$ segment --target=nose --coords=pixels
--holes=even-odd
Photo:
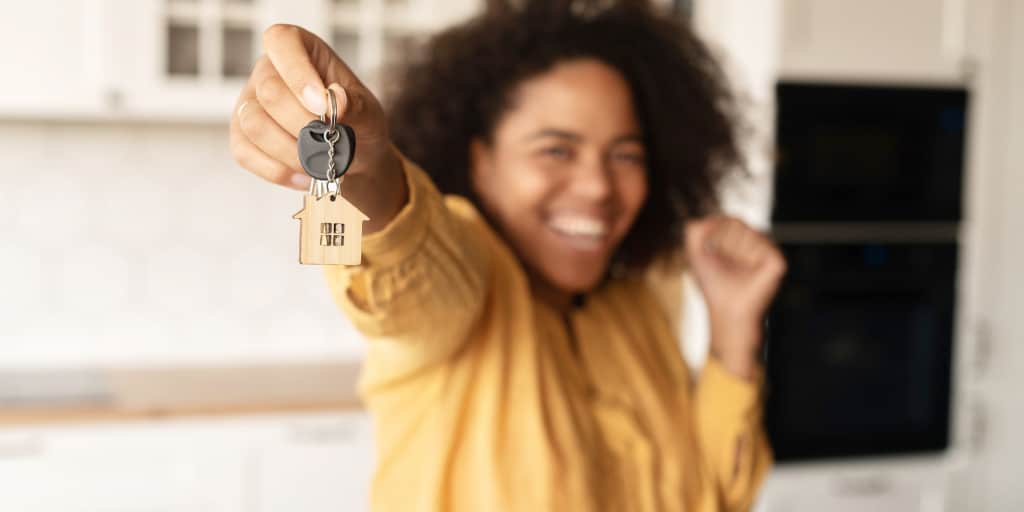
[[[613,196],[615,185],[612,178],[612,172],[608,160],[598,155],[594,155],[589,157],[580,159],[574,173],[571,187],[574,194],[582,199],[599,203],[605,202]]]

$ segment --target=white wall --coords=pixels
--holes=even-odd
[[[773,175],[772,149],[774,144],[774,92],[779,56],[780,5],[777,0],[760,0],[753,2],[741,0],[696,1],[693,22],[698,33],[719,60],[728,74],[752,130],[744,148],[750,174],[727,183],[723,190],[723,207],[725,211],[762,230],[767,229],[770,217]],[[683,320],[681,337],[684,355],[692,368],[700,368],[706,359],[710,342],[706,304],[692,276],[686,275],[683,280]]]
[[[969,501],[971,505],[984,504],[980,510],[1015,511],[1024,509],[1024,490],[1021,486],[1021,457],[1024,453],[1024,403],[1020,391],[1024,385],[1024,281],[1024,206],[1021,199],[1024,195],[1024,106],[1024,3],[1017,0],[987,0],[982,2],[977,27],[979,65],[977,106],[970,158],[974,172],[969,182],[968,208],[970,235],[967,256],[968,279],[962,283],[963,293],[972,300],[972,306],[964,315],[967,336],[980,342],[977,353],[970,358],[974,384],[968,391],[977,411]]]
[[[272,186],[237,168],[229,154],[225,125],[76,124],[0,122],[0,309],[0,366],[78,366],[96,364],[242,364],[256,361],[359,357],[363,345],[329,298],[319,267],[302,267],[297,263],[298,223],[290,217],[301,208],[301,193]]]

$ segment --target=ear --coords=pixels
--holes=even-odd
[[[475,137],[470,143],[469,149],[470,179],[470,184],[474,191],[478,190],[477,185],[483,177],[491,173],[493,166],[494,159],[492,146],[479,137]]]

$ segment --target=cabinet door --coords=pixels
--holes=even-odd
[[[108,424],[0,432],[0,482],[4,483],[0,497],[0,510],[26,512],[241,512],[243,504],[243,449],[233,451],[218,438],[216,431],[171,425],[132,424],[118,425]]]
[[[121,430],[97,431],[73,429],[58,431],[6,433],[9,455],[0,462],[0,481],[4,481],[4,490],[0,495],[0,509],[31,512],[142,511],[168,511],[185,510],[186,503],[174,503],[180,499],[171,493],[181,490],[177,464],[151,446],[145,446],[135,433]]]
[[[107,18],[105,0],[84,0],[75,2],[8,2],[0,19],[0,57],[6,70],[4,80],[0,81],[0,117],[73,117],[85,114],[94,115],[102,105],[102,91],[107,82],[104,73],[110,64],[105,58]]]
[[[61,509],[60,495],[66,492],[60,484],[68,479],[64,469],[57,467],[48,459],[45,439],[36,432],[26,431],[0,431],[0,479],[4,488],[0,495],[0,510],[13,510],[29,512],[55,512]]]
[[[481,0],[403,0],[413,5],[417,17],[423,25],[424,29],[429,31],[440,30],[463,21],[475,14],[483,10],[485,2]]]
[[[783,20],[782,76],[791,79],[825,79],[937,83],[962,83],[964,79],[964,65],[969,1],[965,0],[903,0],[896,2],[884,0],[782,0]]]
[[[368,510],[368,494],[373,465],[373,443],[369,418],[364,414],[354,413],[304,417],[286,420],[286,424],[279,427],[277,438],[261,445],[256,455],[255,483],[257,510],[263,512],[286,510],[300,510],[307,512],[350,510]]]
[[[260,36],[259,16],[263,2],[225,2],[221,0],[107,0],[117,5],[116,13],[112,18],[112,27],[120,44],[112,49],[113,57],[119,64],[117,72],[117,115],[130,118],[165,120],[228,122],[236,99],[259,52]]]
[[[804,465],[778,465],[770,474],[761,491],[757,512],[810,512],[823,511],[852,512],[857,511],[886,512],[945,511],[951,498],[949,483],[952,479],[957,462],[955,457],[938,455],[908,459],[881,459],[834,463],[828,462]]]
[[[301,26],[329,40],[328,19],[334,11],[331,6],[340,0],[106,0],[118,4],[115,28],[122,43],[114,50],[122,71],[119,83],[122,115],[133,118],[225,123],[229,121],[236,100],[257,58],[262,52],[262,32],[274,23],[288,23]]]
[[[765,507],[764,512],[815,512],[826,510],[833,512],[861,512],[865,511],[880,512],[913,512],[919,510],[922,499],[918,493],[911,492],[893,493],[884,493],[875,495],[859,496],[837,496],[826,493],[813,491],[800,495],[793,495]]]

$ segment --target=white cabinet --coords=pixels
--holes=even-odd
[[[969,0],[901,0],[896,2],[885,0],[783,0],[782,47],[781,72],[783,78],[794,79],[954,84],[964,83],[967,68],[967,30],[969,13]]]
[[[62,2],[58,5],[45,2],[9,2],[4,5],[4,14],[0,18],[0,56],[5,70],[3,79],[0,83],[0,117],[29,117],[63,112],[94,113],[101,108],[106,54],[104,47],[104,35],[109,19],[105,14],[101,0],[84,0],[77,2]]]
[[[271,512],[285,510],[299,510],[307,512],[322,512],[346,510],[369,510],[369,488],[373,465],[373,450],[371,426],[368,417],[351,415],[299,419],[290,421],[278,431],[276,438],[260,446],[254,469],[257,512]]]
[[[874,512],[934,512],[960,509],[948,507],[955,501],[950,484],[958,474],[952,469],[961,467],[956,458],[947,456],[909,458],[839,463],[814,463],[774,467],[762,490],[756,512],[816,512],[824,510],[839,512],[869,511]]]
[[[219,489],[228,494],[240,495],[241,488],[231,489],[232,484],[239,486],[242,480],[231,476],[241,474],[241,461],[231,468],[212,460],[216,452],[189,445],[185,436],[168,436],[157,429],[134,426],[91,426],[91,427],[0,432],[0,481],[4,482],[4,490],[0,495],[0,509],[27,512],[165,511],[170,512],[198,511],[239,512],[238,508],[215,508],[217,496],[201,492],[203,482],[218,482]]]
[[[370,422],[364,413],[325,413],[210,420],[184,420],[35,428],[0,429],[0,511],[31,512],[265,512],[285,510],[320,511],[367,510],[369,484],[373,468],[373,446]]]
[[[115,118],[227,122],[235,102],[259,50],[260,3],[216,0],[105,0],[113,6],[109,22],[114,42],[107,50],[117,64],[111,69],[112,81],[108,114]]]
[[[261,3],[223,0],[84,0],[75,2],[61,2],[59,6],[43,2],[19,2],[4,6],[4,16],[0,16],[0,54],[9,72],[0,86],[0,118],[73,120],[138,119],[150,120],[225,121],[258,49],[257,16]]]
[[[482,4],[481,0],[86,0],[62,3],[59,8],[40,2],[21,2],[5,7],[5,15],[0,18],[0,54],[11,77],[0,85],[0,118],[171,121],[227,123],[236,99],[255,60],[260,55],[262,31],[276,22],[300,25],[323,37],[373,89],[379,90],[383,71],[392,58],[406,53],[421,37],[469,16]]]

